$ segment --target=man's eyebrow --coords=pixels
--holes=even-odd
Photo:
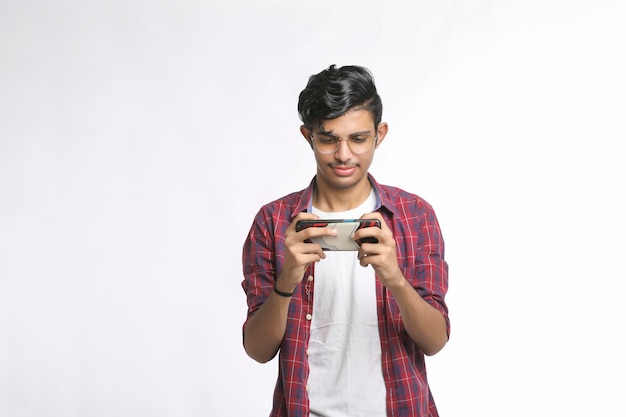
[[[360,131],[349,134],[348,136],[359,136],[367,134],[371,134],[373,133],[369,130],[364,130],[366,131]]]
[[[338,135],[336,135],[331,131],[317,130],[319,131],[313,132],[318,135],[329,136],[335,137]]]

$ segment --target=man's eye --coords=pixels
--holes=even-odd
[[[322,144],[333,144],[337,142],[337,140],[336,138],[332,138],[323,137],[318,139],[318,141]]]
[[[356,138],[351,138],[350,141],[357,144],[363,143],[367,141],[369,139],[365,137],[354,137]]]

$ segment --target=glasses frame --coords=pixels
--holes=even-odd
[[[351,140],[349,137],[343,138],[334,136],[337,140],[336,146],[334,150],[325,152],[319,149],[318,145],[314,145],[316,150],[322,154],[326,155],[336,153],[339,149],[341,141],[346,141],[351,152],[355,154],[360,155],[364,154],[374,149],[377,143],[378,137],[378,132],[373,138],[372,142],[372,146],[367,150],[362,152],[357,152],[352,149],[351,144]],[[317,142],[317,139],[313,136],[312,132],[310,136],[311,143]]]

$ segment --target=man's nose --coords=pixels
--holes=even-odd
[[[336,152],[336,157],[338,160],[345,161],[349,160],[352,156],[352,153],[349,144],[349,140],[347,139],[340,139],[338,144],[338,148]]]

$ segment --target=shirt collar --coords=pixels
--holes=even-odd
[[[375,210],[384,210],[393,215],[396,215],[392,200],[383,187],[376,181],[372,175],[368,173],[368,178],[374,190],[376,197],[376,206]],[[312,212],[312,203],[313,189],[315,185],[316,177],[313,178],[308,187],[303,190],[293,212],[295,217],[298,213],[305,212]]]

